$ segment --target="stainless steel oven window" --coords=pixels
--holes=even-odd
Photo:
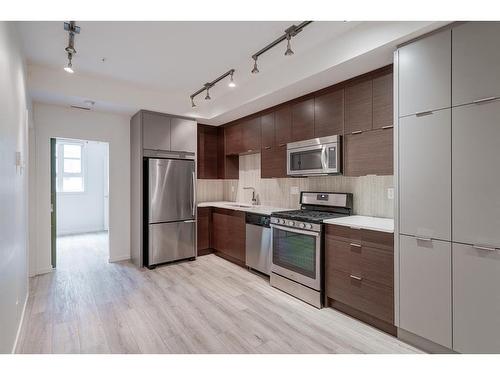
[[[274,228],[273,233],[273,264],[313,279],[316,279],[316,262],[317,258],[316,254],[317,248],[316,244],[317,238],[315,235],[310,235]]]

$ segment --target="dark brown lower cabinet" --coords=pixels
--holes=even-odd
[[[212,252],[211,249],[210,239],[211,229],[211,207],[199,207],[197,210],[197,256],[204,255]]]
[[[261,178],[278,178],[287,177],[286,162],[286,145],[277,146],[261,149]]]
[[[212,246],[217,254],[233,262],[241,265],[245,265],[245,248],[246,234],[245,213],[241,211],[237,211],[218,208],[212,208]]]
[[[344,165],[344,175],[349,176],[361,176],[370,174],[383,175],[393,175],[393,128],[390,128],[366,131],[356,134],[349,134],[345,136],[344,141],[345,152]]]
[[[393,234],[332,225],[327,225],[325,239],[325,268],[326,304],[389,333],[395,335],[397,330],[394,324],[394,293]]]

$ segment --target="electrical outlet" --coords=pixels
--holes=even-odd
[[[389,200],[393,200],[394,198],[394,187],[393,189],[392,187],[387,189],[387,197]]]
[[[299,194],[299,190],[298,186],[292,186],[290,189],[290,194],[293,195],[297,195]]]
[[[235,187],[233,186],[231,186],[231,192],[234,193],[235,189]]]

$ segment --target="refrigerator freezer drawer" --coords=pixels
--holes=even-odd
[[[196,222],[192,220],[185,221],[153,224],[149,224],[149,238],[148,261],[149,266],[177,260],[195,257],[195,244]]]

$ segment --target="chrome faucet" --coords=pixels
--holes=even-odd
[[[256,205],[258,204],[257,201],[255,188],[251,187],[243,187],[244,191],[245,190],[251,189],[252,191],[252,205]]]

